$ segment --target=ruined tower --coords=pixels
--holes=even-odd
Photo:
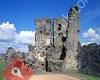
[[[56,59],[60,59],[63,60],[64,59],[63,55],[66,55],[66,50],[62,50],[65,48],[66,38],[67,40],[67,33],[68,35],[67,31],[66,33],[68,24],[66,19],[62,18],[55,18],[54,21],[54,27],[53,25],[54,29],[54,44],[55,50],[57,57],[56,55]]]
[[[36,54],[42,54],[40,55],[44,57],[46,53],[46,47],[50,45],[51,43],[51,20],[48,18],[44,19],[37,19],[36,22],[36,28],[35,41],[36,50]]]
[[[78,19],[80,19],[79,10],[77,6],[72,7],[69,11],[68,16],[68,32],[67,47],[67,51],[65,61],[66,68],[65,66],[66,69],[72,71],[70,70],[75,70],[75,72],[78,68],[78,63],[77,59],[78,53],[78,49],[79,37],[80,25],[79,24],[80,20]]]

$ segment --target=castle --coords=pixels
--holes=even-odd
[[[35,46],[33,46],[32,50],[30,46],[29,47],[29,58],[34,59],[32,58],[36,58],[36,60],[41,61],[45,66],[45,70],[49,71],[47,70],[49,69],[51,71],[64,70],[69,71],[73,71],[73,70],[77,71],[78,67],[78,61],[77,57],[78,59],[79,49],[79,40],[80,24],[80,17],[79,8],[77,6],[73,6],[72,9],[71,7],[68,13],[68,19],[62,18],[56,18],[52,20],[50,18],[40,19],[36,19],[35,22],[36,27],[35,40]]]

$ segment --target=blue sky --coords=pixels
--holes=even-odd
[[[32,42],[33,38],[31,38],[34,33],[35,29],[34,20],[36,18],[41,18],[48,17],[53,18],[58,17],[62,17],[62,15],[67,15],[68,11],[72,5],[77,5],[77,4],[79,0],[0,0],[0,27],[1,27],[3,32],[1,33],[0,34],[0,44],[4,46],[4,47],[9,46],[11,46],[17,48],[21,48],[26,49],[27,45],[26,44],[30,42]],[[84,2],[85,2],[85,7],[81,9],[81,18],[80,23],[81,21],[80,28],[81,26],[80,38],[80,42],[83,44],[87,44],[93,42],[100,43],[100,9],[100,0],[87,0],[87,3],[86,0],[80,0]],[[13,38],[15,35],[20,39],[16,41],[16,43],[14,42],[15,38]],[[5,50],[4,48],[0,48],[0,49],[3,53]],[[3,30],[7,28],[6,26],[10,27],[9,28],[8,31]],[[22,41],[20,40],[24,40],[22,39],[29,40],[29,42]],[[2,38],[3,35],[6,38]],[[29,36],[27,38],[27,35],[31,35]],[[9,35],[11,35],[10,39],[9,36]],[[82,2],[81,5],[83,5]],[[3,27],[4,25],[4,29]],[[7,35],[7,39],[6,37]],[[26,35],[23,35],[24,34]]]

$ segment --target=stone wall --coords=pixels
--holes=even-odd
[[[67,51],[66,55],[67,55],[65,59],[66,65],[66,69],[71,70],[77,70],[78,68],[78,60],[77,62],[78,49],[79,35],[79,29],[80,31],[79,25],[80,19],[79,21],[80,17],[79,14],[79,10],[77,6],[75,6],[71,8],[68,14],[68,23],[69,21],[68,26],[68,31],[67,46]]]
[[[44,19],[37,19],[35,20],[36,28],[35,41],[36,39],[35,46],[35,50],[36,54],[41,54],[41,55],[43,58],[46,54],[46,47],[50,45],[51,43],[51,20],[48,18]]]
[[[78,51],[79,43],[78,45],[79,41],[79,35],[80,27],[79,23],[80,15],[79,10],[77,6],[73,6],[72,9],[71,7],[68,13],[68,19],[62,18],[56,18],[52,20],[48,18],[42,19],[36,19],[35,22],[36,26],[35,43],[34,50],[33,54],[36,54],[34,55],[39,57],[37,57],[37,61],[38,59],[39,61],[44,63],[45,67],[51,68],[51,65],[54,71],[55,71],[59,70],[53,67],[58,66],[57,68],[60,68],[62,69],[61,66],[59,67],[59,59],[61,63],[62,61],[63,63],[63,67],[65,67],[65,70],[68,71],[73,70],[77,71],[78,67],[78,65],[77,56],[79,52]],[[49,64],[46,63],[45,60],[49,60],[48,61]],[[30,53],[32,54],[31,51]],[[54,64],[56,65],[53,65]]]
[[[5,61],[5,66],[7,66],[9,62],[10,62],[12,58],[12,54],[15,54],[16,52],[16,50],[14,48],[10,47],[6,50]]]

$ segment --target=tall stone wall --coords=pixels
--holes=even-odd
[[[41,55],[43,58],[46,54],[46,48],[51,45],[51,20],[48,18],[44,19],[37,19],[36,22],[36,32],[35,36],[36,40],[35,45],[36,46],[35,51],[36,49],[36,54],[41,54]]]
[[[80,23],[79,18],[79,10],[77,6],[75,6],[71,8],[68,14],[68,23],[69,21],[68,26],[68,32],[67,47],[67,51],[65,61],[67,71],[68,70],[77,70],[78,68],[78,63],[77,59],[78,51],[79,35],[79,29],[80,31],[79,25],[79,21]]]
[[[65,57],[62,55],[66,55],[67,49],[66,44],[67,46],[66,42],[68,34],[67,30],[68,32],[68,21],[66,19],[62,18],[57,18],[55,19],[54,20],[54,44],[56,52],[57,54],[58,52],[58,59],[64,60]]]

